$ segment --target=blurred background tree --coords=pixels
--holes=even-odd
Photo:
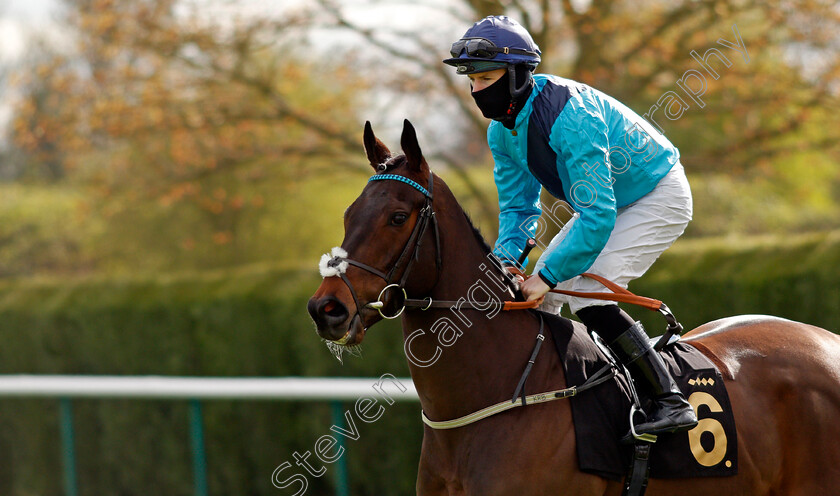
[[[301,6],[252,11],[237,2],[63,0],[60,16],[67,42],[61,47],[42,42],[13,78],[18,92],[6,155],[15,155],[14,183],[4,186],[0,208],[0,274],[95,271],[123,272],[219,267],[279,259],[293,265],[341,241],[340,212],[359,191],[368,172],[361,146],[361,124],[368,119],[396,149],[399,124],[406,116],[416,124],[428,161],[448,179],[490,239],[494,236],[496,204],[484,134],[487,124],[474,107],[466,80],[442,63],[450,46],[478,17],[505,12],[524,23],[544,51],[540,69],[598,87],[644,115],[669,90],[681,95],[689,107],[677,120],[657,119],[668,137],[679,147],[696,195],[695,217],[688,236],[824,229],[840,226],[839,128],[836,124],[840,69],[840,13],[832,2],[681,1],[677,2],[489,0],[394,2],[317,0]],[[676,85],[686,70],[701,68],[690,54],[714,47],[721,49],[732,63],[729,67],[713,62],[721,78],[708,78],[702,109]],[[750,60],[717,43],[721,38],[734,42],[736,23]]]
[[[324,171],[327,163],[349,155],[361,164],[353,98],[366,84],[340,63],[325,65],[308,57],[301,30],[309,21],[305,12],[287,13],[281,20],[229,19],[215,24],[201,17],[199,10],[182,11],[176,1],[116,2],[105,0],[68,0],[65,4],[66,21],[73,34],[74,54],[44,53],[19,79],[25,95],[17,105],[11,140],[26,156],[21,180],[64,181],[84,187],[86,199],[78,208],[99,213],[106,221],[96,250],[96,263],[116,259],[143,268],[191,266],[209,267],[254,261],[246,246],[255,223],[265,215],[267,201],[277,208],[302,180]]]
[[[840,178],[836,166],[840,157],[840,126],[836,125],[840,102],[840,11],[834,1],[770,2],[708,0],[671,2],[611,0],[576,1],[468,0],[438,8],[452,20],[445,36],[438,30],[413,30],[353,21],[339,1],[317,0],[333,16],[333,27],[351,31],[393,60],[403,60],[402,72],[390,77],[397,92],[405,79],[424,78],[419,90],[450,103],[425,108],[432,113],[446,113],[446,121],[459,123],[453,138],[433,140],[447,144],[450,165],[462,166],[487,161],[484,139],[486,125],[471,100],[466,80],[439,62],[448,48],[476,19],[504,12],[519,20],[532,34],[544,53],[538,71],[582,81],[615,97],[643,115],[669,90],[679,94],[689,108],[671,121],[659,110],[656,120],[679,149],[694,186],[697,214],[688,231],[688,236],[821,229],[840,226]],[[720,76],[717,80],[707,76],[702,109],[676,83],[688,69],[703,70],[691,54],[692,50],[703,56],[712,47],[720,49],[732,64],[728,67],[711,56],[711,62]],[[735,24],[748,52],[749,61],[717,42],[722,38],[736,44]]]

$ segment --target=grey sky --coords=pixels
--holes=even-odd
[[[56,0],[8,0],[0,6],[0,60],[8,61],[18,58],[25,48],[26,33],[43,27],[49,23],[50,17],[57,7]]]
[[[22,57],[26,50],[27,40],[32,33],[43,30],[49,26],[50,20],[57,7],[57,0],[4,0],[0,5],[0,76],[5,68],[13,64]],[[5,140],[6,128],[11,117],[11,101],[14,97],[13,91],[6,87],[6,82],[0,77],[0,147]]]
[[[418,29],[435,39],[448,40],[442,44],[440,58],[446,55],[444,46],[452,39],[456,39],[465,28],[466,23],[452,18],[452,7],[447,0],[433,0],[381,2],[371,2],[367,0],[343,0],[340,4],[351,21],[368,28],[375,28],[383,23],[400,30],[410,31]],[[27,46],[34,37],[46,38],[49,43],[61,38],[61,28],[53,23],[60,5],[60,0],[0,0],[0,72],[26,57]],[[264,15],[278,15],[291,8],[300,8],[313,0],[181,0],[181,7],[188,11],[194,8],[202,15],[208,16],[216,22],[243,16]],[[333,30],[313,30],[311,34],[315,47],[323,47],[342,42],[345,46],[362,42],[359,38],[348,33],[338,33]],[[11,103],[16,96],[0,77],[0,146],[2,146],[11,113]]]

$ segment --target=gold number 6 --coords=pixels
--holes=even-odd
[[[722,423],[712,418],[699,419],[698,425],[687,432],[691,452],[699,464],[708,467],[716,465],[722,461],[726,454],[728,441]],[[689,396],[688,401],[692,406],[699,418],[699,405],[706,405],[712,413],[723,412],[722,408],[718,401],[711,395],[705,392],[694,392]],[[701,442],[701,437],[704,432],[708,432],[712,434],[714,441],[714,445],[711,451],[706,451]],[[728,467],[730,462],[726,462]]]

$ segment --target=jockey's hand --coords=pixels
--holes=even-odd
[[[541,304],[545,296],[551,289],[539,276],[534,275],[525,280],[520,286],[520,290],[527,301],[539,301]]]

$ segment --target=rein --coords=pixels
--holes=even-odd
[[[591,273],[582,273],[581,276],[596,280],[612,291],[612,293],[582,292],[554,289],[549,292],[584,298],[607,300],[637,305],[655,311],[668,312],[667,306],[660,300],[637,295],[607,279]],[[429,297],[423,299],[406,299],[404,307],[409,308],[418,308],[422,310],[447,307],[458,303],[455,301],[433,300]],[[505,301],[502,310],[520,310],[537,308],[540,303],[536,300],[533,301]],[[474,302],[467,301],[460,308],[486,309],[486,301],[479,305]],[[530,277],[520,273],[526,279]]]

